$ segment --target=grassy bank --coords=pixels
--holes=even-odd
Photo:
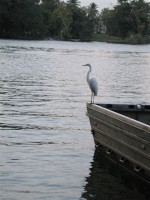
[[[124,39],[118,38],[120,37],[111,36],[109,37],[108,35],[104,34],[93,34],[91,38],[91,41],[93,41],[106,42],[111,43],[126,44],[130,44],[134,45],[139,44],[150,44],[150,36],[142,36],[138,34],[134,35],[131,37]]]
[[[115,43],[124,43],[126,42],[122,39],[118,37],[112,36],[109,37],[108,35],[104,34],[93,34],[91,38],[92,41],[106,42]]]

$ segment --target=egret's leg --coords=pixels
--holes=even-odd
[[[91,94],[91,105],[92,103],[92,92]]]
[[[94,93],[92,93],[92,103],[94,103]]]

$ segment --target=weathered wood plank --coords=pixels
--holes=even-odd
[[[150,173],[150,126],[143,122],[149,122],[150,116],[150,111],[149,106],[144,115],[144,105],[141,110],[136,110],[136,106],[132,105],[131,107],[135,113],[129,113],[127,109],[127,115],[131,116],[135,119],[121,114],[121,107],[126,114],[126,104],[124,109],[123,105],[120,107],[115,105],[116,108],[115,113],[112,109],[112,104],[107,107],[111,107],[111,110],[101,106],[87,103],[87,109],[88,113],[95,143],[99,143],[110,149],[119,155],[125,158],[134,164],[140,167],[146,171],[144,172]],[[118,108],[119,113],[116,112]]]

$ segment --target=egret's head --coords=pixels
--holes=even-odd
[[[90,64],[86,64],[81,66],[87,66],[91,67],[91,65]]]

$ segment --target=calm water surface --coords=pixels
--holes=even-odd
[[[94,156],[95,151],[88,118],[86,116],[86,102],[90,100],[90,92],[85,79],[88,68],[81,66],[82,64],[91,63],[93,70],[92,74],[96,77],[99,85],[99,94],[94,101],[101,102],[140,103],[150,103],[150,45],[133,46],[127,45],[120,45],[94,42],[92,43],[80,43],[53,41],[30,41],[0,40],[0,161],[0,200],[41,199],[57,199],[61,200],[86,199],[147,199],[146,194],[143,194],[137,190],[133,190],[121,184],[119,178],[112,177],[107,170],[97,163]]]

